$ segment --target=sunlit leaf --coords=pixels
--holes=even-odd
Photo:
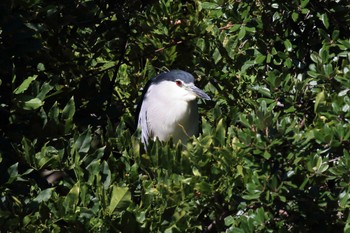
[[[219,145],[223,145],[225,144],[226,136],[226,131],[222,118],[218,123],[216,129],[215,138],[219,143]]]
[[[80,187],[80,183],[78,182],[72,187],[67,195],[64,199],[63,203],[64,207],[65,208],[67,212],[71,212],[75,211],[76,207],[77,206],[79,201]]]
[[[52,192],[55,190],[52,188],[47,188],[49,189],[45,189],[40,192],[36,198],[34,198],[34,202],[35,201],[39,203],[47,201],[51,198],[52,194]]]
[[[290,52],[293,50],[292,44],[288,39],[284,41],[284,44],[287,51]]]
[[[103,174],[102,180],[104,189],[108,189],[110,185],[111,181],[111,172],[109,168],[108,164],[105,160],[102,164],[102,176]]]
[[[74,97],[72,97],[68,102],[66,106],[64,108],[62,112],[62,117],[65,119],[72,119],[75,113],[75,106]]]
[[[322,103],[323,103],[325,99],[325,95],[324,91],[321,91],[321,92],[317,94],[314,107],[314,111],[317,112],[318,106]]]
[[[117,209],[122,210],[127,208],[131,202],[131,195],[129,189],[125,187],[119,187],[115,185],[113,185],[111,197],[109,207],[109,212],[112,214],[116,208]]]
[[[24,102],[23,105],[23,109],[28,110],[34,110],[40,108],[44,103],[43,101],[38,98],[34,98]]]
[[[29,77],[23,81],[21,85],[15,89],[13,93],[15,94],[19,94],[25,92],[33,81],[39,76],[36,75],[32,75],[34,76]]]

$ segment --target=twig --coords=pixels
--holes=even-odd
[[[154,52],[160,52],[164,50],[173,46],[178,45],[183,43],[183,41],[176,41],[168,45],[161,48],[155,50]]]

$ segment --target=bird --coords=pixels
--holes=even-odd
[[[160,74],[149,80],[143,90],[142,96],[137,109],[137,126],[141,131],[141,140],[145,146],[149,143],[149,139],[153,140],[168,141],[172,138],[173,142],[178,142],[180,139],[182,143],[188,142],[189,137],[199,134],[199,119],[198,108],[196,99],[199,98],[206,100],[211,100],[211,98],[201,89],[194,85],[195,80],[192,74],[182,70],[172,70]]]

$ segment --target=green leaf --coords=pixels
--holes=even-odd
[[[237,165],[237,174],[238,174],[243,177],[244,177],[243,168],[241,165]]]
[[[350,90],[350,88],[347,88],[343,90],[338,93],[338,96],[346,96],[347,94]]]
[[[68,119],[72,119],[75,113],[75,107],[74,96],[72,96],[72,97],[68,102],[64,108],[62,112],[62,115],[63,119],[68,120]]]
[[[320,16],[321,20],[326,28],[328,29],[329,27],[329,19],[326,13],[325,13]]]
[[[220,119],[217,125],[215,133],[215,139],[218,141],[219,145],[225,145],[226,137],[226,131],[225,126],[223,120],[224,119]]]
[[[34,98],[24,102],[23,105],[23,109],[28,110],[34,110],[40,108],[42,105],[43,107],[44,102],[38,98]]]
[[[255,61],[251,60],[249,60],[245,62],[241,69],[242,72],[246,72],[247,69],[255,65]]]
[[[332,64],[325,64],[323,68],[324,68],[324,72],[327,77],[331,77],[331,76],[333,73],[333,68]]]
[[[38,196],[34,198],[34,202],[35,201],[39,203],[48,201],[51,197],[54,190],[54,188],[49,188],[42,190],[38,195]]]
[[[101,167],[100,166],[101,162],[100,159],[98,159],[91,161],[86,167],[86,168],[89,172],[89,176],[88,183],[93,183],[97,175],[98,177],[100,172]]]
[[[54,87],[48,83],[45,82],[42,86],[40,92],[36,97],[40,99],[40,100],[44,100],[46,97],[46,96]]]
[[[55,122],[58,122],[59,119],[58,119],[60,111],[59,106],[58,108],[58,104],[56,101],[52,106],[50,110],[49,111],[48,116],[50,119],[51,120]]]
[[[322,91],[321,92],[317,94],[314,107],[314,111],[316,114],[319,105],[321,104],[319,103],[323,103],[325,99],[325,94],[324,90]]]
[[[234,216],[233,218],[230,214],[230,216],[225,217],[224,222],[225,222],[225,226],[229,226],[233,225],[235,221]]]
[[[264,151],[263,156],[264,158],[268,160],[269,159],[271,158],[271,154],[267,151]]]
[[[241,25],[239,24],[235,24],[230,28],[230,32],[234,32],[238,30],[239,28],[240,30]],[[231,39],[232,40],[236,40],[232,37],[230,37],[229,41]]]
[[[271,93],[269,89],[267,87],[261,86],[256,85],[256,86],[253,87],[253,90],[255,90],[262,94],[263,95],[267,97],[271,97]]]
[[[312,52],[312,54],[310,56],[311,60],[317,64],[323,63],[322,62],[322,60],[318,53],[314,52]]]
[[[309,2],[309,0],[301,0],[301,5],[300,6],[301,8],[305,8],[308,4]]]
[[[299,17],[299,14],[297,12],[293,12],[292,14],[292,18],[294,22],[297,22]]]
[[[108,189],[110,185],[111,181],[111,172],[109,168],[108,163],[105,161],[103,161],[102,166],[102,177],[101,179],[103,186],[104,189]]]
[[[10,176],[8,182],[6,183],[11,183],[17,179],[18,177],[18,162],[10,166],[7,170],[7,171],[9,175]]]
[[[324,173],[327,169],[328,171],[329,165],[327,164],[321,164],[317,171],[319,173]]]
[[[196,176],[201,176],[201,174],[199,170],[195,167],[193,167],[192,170],[193,175]]]
[[[245,37],[246,33],[246,29],[245,26],[242,26],[238,34],[238,39],[241,40]]]
[[[19,94],[25,92],[28,88],[32,82],[33,81],[38,77],[38,75],[34,75],[30,77],[29,77],[23,81],[21,85],[15,89],[13,93],[15,94]]]
[[[342,191],[344,192],[340,193],[339,197],[340,203],[339,201],[339,206],[342,208],[347,208],[349,204],[350,195],[348,191]]]
[[[70,190],[66,197],[64,198],[63,205],[68,213],[75,211],[75,209],[79,202],[80,187],[80,183],[78,181]]]
[[[204,52],[205,48],[205,40],[203,38],[199,38],[197,41],[196,47],[197,46],[199,48],[201,52]]]
[[[45,71],[45,65],[42,63],[38,63],[37,68],[37,70],[43,72],[41,71]]]
[[[277,11],[273,14],[272,18],[273,22],[274,22],[280,19],[281,17],[280,13]]]
[[[219,50],[216,48],[214,51],[213,55],[214,63],[216,64],[220,61],[222,57]]]
[[[91,146],[91,142],[92,138],[91,135],[90,130],[86,130],[84,133],[79,136],[75,143],[76,147],[80,153],[87,153],[89,150]]]
[[[196,184],[195,185],[195,189],[199,191],[199,192],[204,194],[208,194],[212,193],[212,187],[210,183],[203,181],[200,182]]]
[[[334,30],[332,34],[332,40],[335,41],[339,39],[339,37],[340,31],[338,30]]]
[[[259,192],[250,194],[242,195],[242,198],[246,200],[256,200],[260,198],[261,193]]]
[[[279,4],[278,3],[274,3],[270,5],[272,6],[272,8],[278,9],[279,8]]]
[[[117,185],[113,185],[111,197],[109,207],[109,213],[111,216],[115,209],[122,210],[124,210],[130,205],[131,201],[131,194],[128,188],[126,187],[118,187]]]
[[[284,41],[284,44],[287,51],[290,52],[293,50],[292,44],[288,39]]]
[[[199,10],[203,9],[208,10],[212,10],[219,9],[220,7],[217,3],[209,2],[199,2]]]
[[[266,56],[262,54],[258,54],[255,59],[255,63],[258,64],[260,64],[264,62],[266,57]]]
[[[324,48],[321,48],[319,52],[320,58],[321,58],[323,63],[324,63],[328,62],[329,58],[329,54],[328,49]],[[329,63],[328,65],[330,65]]]

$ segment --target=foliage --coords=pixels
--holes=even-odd
[[[0,2],[0,152],[1,184],[0,225],[3,232],[296,232],[350,232],[350,175],[350,97],[350,7],[347,1],[298,0],[290,1],[176,1],[170,0],[148,1],[108,1],[66,1],[19,0]],[[135,104],[140,94],[140,89],[151,77],[164,70],[178,68],[192,72],[198,79],[198,84],[212,97],[213,101],[200,104],[203,133],[186,144],[154,142],[144,152],[134,125]],[[62,176],[56,184],[48,184],[47,180],[54,181],[55,175]],[[55,174],[48,175],[47,170],[57,170]]]

